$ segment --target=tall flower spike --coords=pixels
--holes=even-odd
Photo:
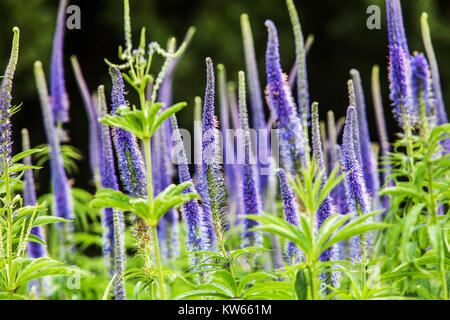
[[[256,58],[251,28],[247,14],[241,14],[241,26],[246,64],[250,97],[250,104],[252,115],[253,128],[257,131],[257,150],[261,150],[268,143],[269,137],[267,129],[267,124],[264,111],[263,103]],[[270,149],[267,154],[261,154],[261,151],[256,154],[258,162],[259,172],[259,179],[260,183],[259,187],[262,197],[263,195],[268,182],[268,176],[265,171],[269,170],[270,162]],[[261,138],[266,141],[260,141]]]
[[[226,181],[229,188],[234,188],[236,182],[234,178],[234,172],[233,168],[235,159],[234,145],[229,134],[230,124],[229,105],[226,84],[226,74],[225,67],[221,64],[217,65],[218,75],[218,81],[220,113],[220,119],[222,139],[221,148],[223,159],[225,175]]]
[[[388,134],[386,126],[380,90],[379,77],[379,68],[375,65],[372,69],[372,96],[373,104],[375,112],[377,127],[378,134],[380,146],[380,155],[382,166],[381,174],[382,178],[382,184],[387,183],[388,186],[393,186],[393,181],[391,180],[387,181],[389,176],[391,173],[391,166],[389,162],[388,157],[390,151],[390,147],[388,139]],[[387,212],[390,207],[389,196],[383,196],[382,199],[383,206]]]
[[[98,113],[95,107],[91,96],[76,56],[72,56],[71,59],[73,69],[77,83],[81,93],[85,109],[88,117],[89,125],[89,157],[92,175],[97,188],[100,186],[101,182],[100,170],[101,152],[103,148],[102,143],[102,132],[101,125],[98,121]]]
[[[289,185],[286,173],[284,169],[280,168],[277,171],[277,175],[279,179],[281,195],[283,205],[283,209],[285,216],[287,222],[293,225],[298,226],[299,224],[297,208],[296,202],[294,200],[293,193]],[[300,259],[300,254],[299,250],[296,245],[292,242],[288,242],[286,253],[286,257],[289,262],[298,262]]]
[[[244,146],[244,163],[242,166],[242,184],[243,206],[244,215],[256,214],[257,215],[261,214],[262,207],[258,189],[258,182],[256,174],[256,166],[252,163],[255,163],[253,156],[249,129],[248,116],[246,103],[245,80],[245,76],[243,71],[239,71],[239,111],[240,125],[243,132]],[[249,231],[258,224],[253,220],[246,219],[244,220],[243,243],[244,246],[260,246],[263,238],[259,232]]]
[[[186,226],[186,243],[188,251],[193,252],[191,251],[205,250],[207,247],[207,237],[203,235],[205,231],[201,224],[200,218],[201,214],[201,208],[197,200],[195,199],[184,204],[182,208],[183,220]],[[173,137],[175,144],[175,158],[178,168],[179,179],[180,183],[192,181],[189,169],[184,145],[178,127],[176,115],[171,115],[171,122]],[[195,193],[194,186],[191,186],[182,192],[184,193]]]
[[[104,208],[103,210],[104,244],[103,249],[108,261],[113,268],[110,268],[112,273],[116,273],[115,290],[116,300],[125,300],[125,286],[123,281],[119,280],[119,276],[123,274],[125,261],[124,234],[125,225],[123,213],[114,208]],[[103,188],[110,188],[114,190],[119,190],[118,182],[114,162],[114,158],[110,131],[110,127],[99,123],[99,127],[101,131],[102,148],[99,153],[101,155],[100,160],[100,170],[101,184]],[[98,87],[98,102],[100,109],[101,116],[107,115],[107,108],[105,94],[103,85]]]
[[[152,159],[152,172],[153,194],[154,198],[168,186],[167,181],[168,166],[165,160],[164,154],[166,151],[162,135],[165,127],[161,126],[156,130],[151,139]],[[167,215],[173,212],[169,212],[162,217],[157,226],[157,230],[161,254],[164,258],[170,258],[169,245],[170,234],[168,232],[171,226]]]
[[[355,147],[354,131],[355,127],[354,123],[356,119],[355,111],[353,106],[349,106],[347,110],[347,114],[342,143],[342,157],[344,172],[348,173],[344,180],[346,189],[347,207],[349,212],[359,211],[363,214],[366,214],[370,212],[370,206],[367,192],[361,168],[356,156]],[[359,260],[361,252],[360,253],[361,247],[359,237],[353,237],[351,240],[351,256],[355,259]]]
[[[203,216],[209,238],[211,250],[215,250],[217,243],[220,247],[225,242],[224,233],[224,220],[223,211],[224,191],[225,185],[216,159],[217,155],[216,124],[216,119],[214,113],[214,95],[215,97],[214,87],[215,83],[213,62],[210,58],[206,58],[207,74],[207,83],[205,93],[202,122],[202,161],[199,190],[201,197],[203,194],[204,209]]]
[[[312,147],[313,155],[317,168],[323,172],[322,177],[322,181],[321,185],[323,187],[327,182],[327,172],[324,157],[321,139],[320,129],[319,124],[318,105],[317,101],[312,104]],[[317,212],[317,224],[319,230],[323,223],[332,214],[332,210],[331,197],[328,195],[320,205]],[[329,248],[322,253],[320,257],[321,261],[329,261],[331,257],[332,248]]]
[[[411,58],[412,88],[412,93],[413,101],[414,105],[426,119],[426,121],[430,121],[434,110],[434,100],[433,96],[431,76],[428,62],[424,55],[416,52]]]
[[[122,182],[127,192],[133,197],[144,197],[147,192],[146,172],[142,154],[135,136],[128,132],[118,128],[113,128],[112,131],[113,140],[117,155],[120,173]],[[112,113],[117,114],[118,107],[127,107],[127,103],[124,97],[124,85],[122,76],[119,70],[115,68],[110,68],[110,73],[113,85],[111,97],[112,101]]]
[[[253,127],[257,130],[262,129],[266,129],[267,125],[265,121],[262,95],[255,52],[251,27],[249,21],[247,14],[241,14],[241,27],[244,49],[250,96],[250,104],[252,112]]]
[[[278,213],[276,197],[277,197],[277,177],[274,175],[270,175],[268,178],[268,184],[266,196],[264,200],[265,202],[265,211],[270,214],[277,215]],[[281,245],[279,236],[274,234],[270,234],[271,246],[272,244],[271,260],[273,269],[277,269],[283,267],[283,261]]]
[[[394,105],[393,114],[403,129],[407,123],[413,127],[417,120],[417,113],[412,102],[411,81],[411,70],[409,53],[404,29],[400,4],[398,0],[386,0],[388,27],[389,53],[389,70],[390,92],[390,98]]]
[[[378,197],[377,192],[379,189],[380,185],[375,156],[373,152],[369,131],[366,113],[366,107],[363,89],[360,75],[358,70],[352,69],[349,71],[353,81],[355,92],[355,97],[356,111],[358,122],[358,126],[361,142],[360,140],[361,152],[361,168],[363,172],[365,182],[369,193],[374,200],[374,204],[378,202]]]
[[[299,19],[293,0],[286,0],[287,5],[291,21],[294,33],[295,41],[296,54],[297,68],[297,93],[298,99],[297,103],[299,104],[299,111],[302,116],[304,127],[309,119],[309,97],[307,77],[306,60],[306,55],[305,51],[304,40]],[[305,129],[305,135],[307,132]]]
[[[50,165],[54,202],[54,207],[57,216],[67,219],[73,219],[74,213],[73,203],[70,186],[65,171],[61,151],[54,124],[52,111],[50,107],[50,100],[48,94],[46,81],[41,62],[37,60],[34,65],[34,70],[37,88],[40,98],[46,135],[50,150]]]
[[[59,5],[56,30],[55,31],[51,61],[50,74],[50,91],[54,123],[65,123],[69,121],[69,102],[65,85],[63,61],[63,54],[64,32],[66,20],[66,11],[68,0],[60,0]]]
[[[295,173],[305,161],[305,138],[301,119],[298,116],[287,81],[286,77],[282,72],[279,53],[277,31],[272,21],[266,20],[265,24],[269,34],[266,55],[266,71],[268,84],[267,89],[268,103],[277,119],[280,133],[280,151],[283,161],[291,173]]]
[[[448,123],[448,120],[444,103],[442,93],[440,82],[440,77],[436,57],[433,48],[431,40],[430,31],[428,24],[428,15],[424,12],[421,17],[421,24],[422,36],[425,49],[430,65],[433,91],[435,96],[436,110],[437,124],[440,125]],[[450,143],[448,143],[449,147],[448,149],[450,152]]]
[[[18,28],[14,26],[13,30],[14,36],[13,38],[10,59],[0,86],[0,175],[3,175],[6,169],[11,163],[12,142],[11,137],[11,127],[12,103],[12,93],[13,80],[16,67],[18,61],[20,32]]]
[[[240,215],[241,217],[243,205],[242,194],[241,171],[242,173],[241,165],[235,163],[232,167],[234,172],[235,183],[236,187],[235,192],[231,193],[232,197],[234,194],[235,198],[235,223],[239,224],[241,220]],[[238,105],[236,97],[236,90],[234,82],[229,82],[227,85],[228,99],[231,112],[231,116],[233,127],[235,130],[240,128],[239,114],[238,109]]]
[[[33,173],[33,169],[25,170],[24,177],[24,192],[23,190],[24,205],[29,206],[34,206],[37,204]],[[38,258],[42,257],[47,256],[47,252],[46,247],[39,243],[28,241],[28,252],[30,257],[34,258]],[[29,150],[30,146],[28,130],[26,129],[22,129],[22,145],[23,151]],[[44,240],[44,232],[42,226],[36,226],[31,229],[31,233]],[[31,156],[24,157],[24,165],[28,166],[32,165]]]

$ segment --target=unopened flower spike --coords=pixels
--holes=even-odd
[[[268,30],[269,35],[266,53],[266,70],[268,86],[267,91],[268,103],[272,110],[271,110],[278,120],[278,125],[280,132],[280,153],[283,161],[290,172],[294,173],[298,171],[304,162],[306,164],[305,151],[305,140],[302,122],[298,115],[286,78],[281,69],[278,42],[277,31],[272,21],[266,20],[265,24]]]
[[[286,221],[292,225],[299,226],[298,213],[298,208],[293,196],[293,193],[289,185],[288,179],[285,170],[280,167],[277,171],[277,175],[279,180],[281,196],[282,201],[283,205],[283,209]],[[286,257],[289,262],[296,262],[300,261],[301,256],[298,248],[293,242],[288,242],[287,247],[286,253]]]
[[[63,57],[64,33],[66,22],[66,11],[68,0],[60,0],[59,5],[57,23],[53,44],[50,71],[50,91],[53,116],[55,123],[63,124],[69,121],[69,102],[65,84],[64,74]]]
[[[286,0],[287,5],[294,34],[295,40],[296,55],[297,69],[297,90],[298,102],[299,111],[302,117],[304,127],[306,127],[305,123],[306,124],[309,119],[310,115],[309,106],[309,97],[307,76],[306,59],[306,53],[302,31],[297,11],[293,2],[293,0]],[[305,130],[305,135],[307,135],[307,130]]]
[[[358,121],[358,126],[360,138],[361,154],[361,168],[363,172],[365,183],[366,181],[367,190],[376,203],[378,198],[377,193],[380,187],[380,184],[377,167],[375,154],[373,152],[369,131],[368,122],[366,114],[366,107],[363,89],[360,75],[358,70],[351,68],[350,73],[353,81],[355,93],[355,101],[356,113]]]
[[[17,64],[19,55],[19,44],[20,32],[18,28],[14,26],[13,31],[14,35],[12,43],[12,47],[9,61],[0,86],[0,175],[4,174],[7,167],[11,165],[12,142],[11,135],[12,96],[13,79]]]
[[[113,128],[112,131],[113,140],[118,159],[119,169],[122,182],[127,192],[133,197],[144,197],[147,192],[147,176],[142,154],[135,136],[130,133],[119,128]],[[124,85],[122,76],[119,70],[114,68],[110,68],[110,74],[112,79],[113,87],[111,95],[112,103],[112,113],[116,114],[119,107],[128,105],[124,97]]]
[[[226,74],[225,67],[221,64],[217,65],[218,75],[218,88],[219,94],[220,116],[220,126],[222,137],[222,144],[221,151],[223,158],[225,177],[229,189],[236,190],[236,184],[237,182],[234,176],[235,157],[234,144],[231,140],[232,136],[229,135],[231,127],[230,122],[230,110],[228,98],[228,94],[226,86]]]
[[[243,132],[244,146],[244,150],[238,150],[238,152],[244,152],[244,163],[242,166],[242,184],[243,206],[244,216],[253,214],[260,215],[262,210],[260,195],[258,188],[258,178],[256,174],[256,167],[250,137],[248,117],[246,101],[245,76],[244,71],[239,71],[239,110],[240,126]],[[245,246],[260,246],[262,242],[262,236],[260,232],[250,231],[250,230],[257,225],[256,221],[247,219],[244,219],[243,244]]]
[[[44,73],[41,62],[37,60],[34,65],[34,70],[37,88],[39,93],[45,129],[48,143],[50,147],[50,167],[54,200],[54,209],[57,216],[67,219],[73,219],[74,215],[74,209],[70,185],[65,171],[59,141],[57,140],[56,129],[54,125],[53,116]]]
[[[102,148],[101,125],[98,121],[99,114],[96,109],[85,80],[82,73],[81,68],[75,55],[71,59],[73,69],[82,97],[89,123],[89,158],[91,169],[96,186],[99,187],[101,183],[100,171],[101,153]]]
[[[440,81],[440,77],[436,58],[432,44],[431,40],[430,29],[428,23],[428,15],[424,12],[421,17],[421,24],[422,36],[425,49],[429,61],[432,83],[433,91],[435,100],[436,108],[436,115],[437,125],[440,125],[448,123],[448,120],[446,110],[443,99],[442,91]],[[450,152],[450,143],[449,141],[447,150]]]
[[[250,103],[253,127],[256,131],[257,135],[257,149],[259,150],[268,144],[269,138],[263,103],[263,98],[260,83],[254,46],[252,32],[248,16],[247,14],[241,14],[241,27],[244,49],[250,96]],[[259,152],[256,154],[258,162],[259,180],[259,189],[263,197],[268,181],[268,175],[264,172],[269,170],[270,162],[270,150],[267,150],[267,153],[262,154]]]
[[[125,259],[124,236],[125,225],[123,212],[118,211],[118,209],[110,208],[104,208],[102,219],[104,231],[104,242],[103,249],[105,257],[108,261],[110,266],[110,274],[122,275],[124,271]],[[114,163],[114,157],[111,138],[110,127],[99,123],[101,133],[102,149],[99,151],[100,155],[100,167],[101,187],[108,188],[115,190],[119,190],[118,180]],[[103,86],[99,86],[98,91],[98,103],[101,117],[107,115],[107,105]],[[125,283],[117,278],[115,281],[115,296],[116,300],[125,300]]]
[[[321,184],[322,188],[326,185],[327,181],[327,172],[324,157],[321,139],[320,129],[319,124],[318,105],[317,101],[312,104],[312,149],[314,160],[318,169],[322,171],[322,180]],[[331,197],[328,195],[320,205],[317,212],[317,224],[319,230],[325,220],[332,215],[332,204]],[[320,261],[329,261],[331,257],[332,248],[329,248],[322,253],[320,257]]]
[[[387,183],[388,186],[393,186],[394,182],[391,180],[387,181],[392,171],[388,156],[391,149],[389,144],[388,135],[382,103],[382,99],[380,90],[379,75],[379,68],[376,64],[372,69],[372,97],[375,115],[376,119],[377,129],[380,147],[380,156],[382,167],[381,174],[382,178],[381,183],[383,185]],[[389,210],[390,206],[389,196],[382,196],[382,204],[385,209],[385,213]]]

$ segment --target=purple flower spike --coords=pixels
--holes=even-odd
[[[170,138],[165,136],[166,132],[165,127],[159,127],[156,131],[152,138],[152,163],[154,187],[154,195],[155,197],[167,187],[171,184],[171,170],[172,163],[170,160],[170,156],[171,150],[167,150],[168,144],[166,141]],[[178,215],[175,209],[172,208],[162,219],[166,223],[159,225],[160,240],[165,244],[161,247],[166,247],[167,249],[165,253],[167,257],[177,257],[179,254],[179,232]]]
[[[63,56],[63,52],[64,32],[66,21],[66,11],[68,0],[60,0],[58,12],[57,25],[54,37],[50,72],[50,89],[53,117],[54,121],[60,123],[65,123],[69,121],[69,102],[66,90],[64,77]]]
[[[389,53],[389,70],[390,92],[390,98],[393,103],[394,108],[393,113],[402,128],[404,128],[406,120],[412,127],[416,123],[418,112],[414,107],[412,99],[410,58],[404,29],[400,4],[398,0],[386,0],[388,27]]]
[[[112,130],[113,140],[117,155],[121,180],[127,192],[133,197],[145,197],[147,193],[147,175],[142,154],[135,136],[128,132],[118,128],[113,128]],[[119,70],[115,68],[110,68],[110,73],[113,85],[112,94],[112,113],[117,115],[117,109],[121,106],[127,106],[127,103],[124,97],[124,85],[122,76]]]
[[[279,52],[278,47],[279,47],[276,27],[271,20],[266,20],[265,24],[268,29],[269,34],[266,55],[266,70],[268,86],[267,89],[268,103],[272,111],[277,118],[280,132],[280,151],[282,159],[291,173],[295,173],[301,166],[304,161],[305,151],[305,141],[302,123],[297,112],[287,80],[281,69]]]
[[[358,205],[363,213],[370,213],[370,207],[368,199],[368,195],[364,181],[361,167],[357,159],[355,149],[356,149],[354,137],[354,129],[353,124],[356,120],[354,107],[350,106],[347,111],[347,116],[344,130],[342,146],[342,159],[345,172],[349,173],[345,179],[345,181],[348,186],[348,195],[347,193],[349,211],[352,212],[357,210]]]
[[[182,209],[183,219],[186,225],[186,242],[188,251],[204,250],[207,246],[207,237],[203,237],[203,229],[200,222],[201,208],[197,200],[195,199],[184,204]],[[188,182],[192,182],[185,151],[183,141],[180,135],[176,117],[174,114],[171,118],[172,131],[175,142],[176,162],[178,166],[179,179],[180,183]],[[182,192],[184,193],[191,193],[195,192],[193,185]]]
[[[98,121],[98,111],[95,107],[91,96],[77,59],[75,56],[71,56],[72,64],[75,75],[83,100],[89,123],[89,157],[92,175],[97,186],[101,184],[100,170],[101,154],[101,150],[103,149],[102,142],[102,132],[101,125]]]
[[[54,209],[57,216],[67,219],[73,219],[74,211],[71,192],[69,183],[63,163],[61,151],[54,124],[52,111],[50,107],[50,100],[48,94],[45,78],[41,62],[37,61],[35,64],[35,74],[38,91],[40,96],[44,125],[48,143],[50,148],[50,167],[54,200]]]
[[[297,207],[293,197],[293,193],[289,185],[286,173],[284,169],[280,168],[276,171],[279,179],[281,195],[285,217],[287,222],[293,225],[299,226]],[[287,246],[286,258],[290,261],[299,261],[300,257],[299,250],[295,244],[290,241]]]
[[[347,116],[344,130],[342,146],[342,157],[344,172],[348,173],[344,180],[346,190],[347,206],[349,213],[359,211],[363,214],[369,213],[371,209],[370,206],[369,199],[360,164],[356,158],[354,132],[356,119],[355,111],[352,105],[347,110]],[[361,246],[359,237],[353,237],[351,240],[351,246],[350,246],[352,258],[359,260],[361,253]]]
[[[259,198],[258,183],[256,172],[256,167],[252,150],[251,142],[250,138],[248,116],[246,103],[245,84],[245,76],[243,71],[239,71],[239,114],[241,129],[243,130],[244,138],[244,163],[242,166],[242,183],[243,207],[244,215],[255,214],[260,215],[262,210],[260,196]],[[243,245],[246,246],[259,246],[262,242],[262,238],[260,232],[251,231],[249,230],[258,224],[253,220],[245,219],[244,222]],[[238,152],[242,152],[240,149]]]
[[[431,77],[429,65],[427,60],[422,53],[414,53],[411,59],[412,88],[412,94],[414,106],[417,110],[420,110],[422,105],[426,106],[425,107],[425,112],[424,114],[428,117],[432,116],[432,109],[434,105],[434,101],[433,97]]]
[[[202,207],[203,211],[202,223],[206,226],[210,249],[215,250],[217,242],[221,240],[222,236],[221,229],[222,224],[220,216],[221,214],[219,204],[223,199],[223,190],[219,190],[224,182],[218,165],[216,159],[217,154],[216,151],[216,118],[214,114],[214,103],[215,93],[214,88],[215,84],[213,63],[210,58],[206,58],[207,72],[207,83],[205,93],[202,121],[202,161],[198,187],[199,195],[202,197],[203,203]]]
[[[316,165],[318,169],[323,171],[322,175],[322,179],[321,186],[323,187],[327,182],[327,172],[324,159],[320,130],[318,110],[318,105],[315,101],[312,105],[312,144],[313,154]],[[327,218],[331,216],[332,212],[331,203],[331,197],[327,196],[323,202],[319,206],[317,214],[317,224],[319,229]],[[320,261],[329,261],[331,257],[331,247],[322,253],[320,257]]]
[[[24,203],[27,206],[34,206],[37,204],[33,173],[33,169],[25,170],[24,177],[24,189],[23,193]],[[41,244],[32,241],[28,241],[28,253],[30,257],[34,258],[38,258],[42,257],[47,256],[47,252],[46,247]],[[29,135],[27,129],[22,129],[22,142],[24,151],[30,149]],[[36,226],[31,229],[31,234],[35,235],[40,238],[44,240],[44,234],[42,226]],[[24,165],[28,166],[32,165],[31,156],[24,157]]]
[[[118,221],[114,221],[114,208],[103,208],[104,241],[103,250],[105,256],[109,258],[107,263],[110,263],[111,257],[114,257],[114,268],[109,268],[115,273],[120,276],[124,271],[125,256],[124,241],[124,232],[125,226],[123,213],[119,211],[117,214]],[[103,188],[110,188],[114,190],[119,190],[118,180],[114,163],[114,158],[111,138],[110,127],[99,123],[99,127],[101,131],[101,144],[102,148],[100,152],[100,170],[101,184]],[[100,112],[102,116],[107,115],[107,109],[106,100],[104,92],[104,86],[99,86],[98,93]],[[125,284],[121,281],[116,281],[115,292],[117,300],[125,300]],[[118,231],[116,235],[116,230]]]
[[[367,189],[372,198],[374,198],[376,204],[378,199],[377,192],[379,190],[380,184],[377,169],[376,159],[372,149],[371,144],[366,113],[366,107],[360,75],[358,70],[353,69],[349,71],[353,81],[355,92],[355,96],[356,112],[358,120],[358,127],[360,136],[361,156],[361,163],[360,163]]]

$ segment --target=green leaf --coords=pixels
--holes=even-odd
[[[308,287],[307,282],[307,278],[303,269],[301,269],[303,268],[299,269],[296,275],[295,282],[295,290],[297,297],[298,300],[306,300],[307,298]]]
[[[16,155],[12,157],[11,162],[14,163],[15,163],[20,160],[30,155],[40,152],[44,151],[43,147],[42,149],[32,149],[26,150],[17,154]]]

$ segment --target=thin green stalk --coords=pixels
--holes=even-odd
[[[165,286],[163,270],[162,262],[160,254],[156,225],[154,225],[150,228],[152,228],[152,232],[154,237],[154,244],[155,254],[157,262],[157,266],[159,278],[160,286],[160,295],[161,300],[166,300],[165,290],[164,286]]]
[[[12,257],[12,245],[13,247],[12,238],[12,218],[11,197],[11,193],[9,179],[9,163],[8,159],[5,159],[5,187],[6,197],[7,219],[7,243],[8,249],[7,247],[8,259],[8,271],[9,275],[8,278],[9,282],[13,279],[12,270],[13,270],[12,265],[13,260]],[[14,295],[14,290],[10,290],[9,286],[10,284],[8,282],[8,295],[10,300],[12,300]]]

